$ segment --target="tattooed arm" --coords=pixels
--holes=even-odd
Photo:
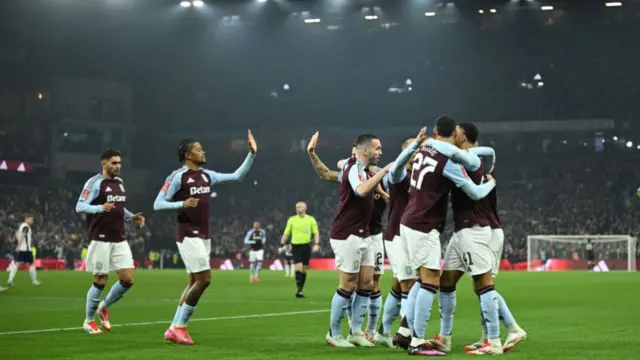
[[[308,153],[314,168],[319,177],[323,180],[333,182],[338,182],[338,176],[339,172],[330,170],[319,158],[315,151],[316,146],[319,134],[320,133],[316,132],[311,139],[308,146]]]
[[[338,176],[339,172],[330,170],[319,158],[317,154],[313,151],[308,153],[314,168],[319,177],[323,180],[333,182],[338,182]]]

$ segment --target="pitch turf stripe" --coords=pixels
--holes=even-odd
[[[323,313],[330,312],[329,308],[321,310],[313,310],[292,312],[272,313],[233,316],[202,318],[195,318],[190,320],[190,322],[199,321],[211,321],[232,320],[271,317],[287,316],[292,315],[301,315]],[[65,328],[59,328],[41,329],[17,331],[0,332],[0,336],[10,335],[31,334],[54,332],[73,331],[82,330],[82,327],[69,327]],[[164,320],[160,321],[145,322],[122,324],[115,324],[111,327],[124,327],[141,326],[163,324],[168,324],[171,320]]]

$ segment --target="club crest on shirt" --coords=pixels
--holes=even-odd
[[[103,266],[104,265],[100,262],[98,262],[97,264],[96,262],[96,267],[98,270],[102,270]]]
[[[405,269],[407,275],[409,275],[413,274],[413,270],[411,266],[407,266]]]
[[[360,267],[360,261],[356,260],[353,263],[353,270],[358,270]]]
[[[205,258],[201,258],[199,259],[199,263],[201,266],[205,266],[206,264],[206,260]]]

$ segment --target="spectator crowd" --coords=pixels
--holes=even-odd
[[[526,239],[528,235],[571,235],[594,234],[637,235],[640,231],[640,198],[634,194],[640,181],[639,152],[613,148],[603,152],[595,152],[593,148],[578,146],[559,146],[542,151],[539,147],[524,147],[508,142],[501,145],[491,144],[499,155],[496,169],[499,209],[505,232],[505,248],[503,256],[512,261],[526,260]],[[274,258],[288,217],[294,214],[294,204],[301,199],[309,204],[309,213],[316,217],[320,226],[322,250],[317,256],[332,256],[328,238],[328,230],[338,202],[337,185],[324,182],[317,178],[306,155],[300,151],[283,154],[261,153],[243,183],[221,185],[213,189],[211,228],[213,243],[211,256],[229,258],[244,250],[243,237],[254,221],[260,221],[267,232],[266,258]],[[34,240],[39,257],[64,258],[70,260],[78,258],[82,248],[87,246],[83,216],[75,213],[75,203],[81,191],[81,184],[61,184],[55,187],[28,187],[10,186],[0,187],[0,248],[3,254],[10,254],[15,249],[15,232],[25,212],[35,213]],[[128,228],[128,238],[137,259],[143,262],[149,252],[166,250],[174,252],[175,213],[151,211],[156,192],[129,197],[128,208],[137,211],[143,211],[147,217],[147,226],[142,229]],[[568,258],[577,250],[575,245],[554,244],[541,245],[546,256]],[[627,258],[624,242],[596,248],[601,258]],[[330,167],[345,155],[345,148],[323,150],[320,155]],[[216,159],[215,164],[229,162],[225,169],[233,168],[239,160],[235,157]],[[445,246],[453,229],[448,225],[441,237]],[[385,160],[390,162],[395,153],[388,149]]]

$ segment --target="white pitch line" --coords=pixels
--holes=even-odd
[[[199,318],[190,319],[191,322],[198,321],[209,321],[232,320],[256,318],[273,317],[295,315],[301,315],[321,313],[329,312],[331,310],[325,309],[321,310],[314,310],[290,312],[243,315],[221,317]],[[59,328],[41,329],[17,331],[0,332],[0,336],[8,335],[31,334],[53,332],[74,331],[84,329],[81,327],[69,327],[65,328]],[[124,327],[141,326],[161,324],[168,324],[170,320],[162,320],[164,321],[140,322],[141,323],[115,324],[111,327]]]

